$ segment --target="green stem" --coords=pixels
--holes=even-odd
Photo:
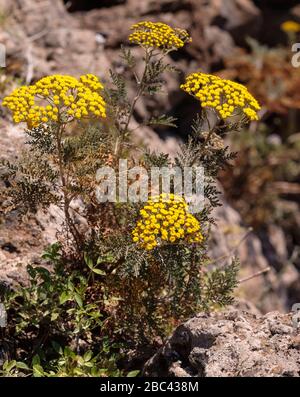
[[[148,70],[149,62],[151,58],[152,53],[151,51],[149,52],[147,48],[145,51],[145,66],[142,77],[141,78],[137,83],[138,83],[138,89],[136,95],[133,100],[131,104],[126,122],[124,126],[120,131],[120,135],[117,140],[115,148],[115,153],[118,158],[119,155],[122,147],[122,143],[124,139],[125,135],[128,131],[128,128],[134,112],[136,104],[142,95],[144,91],[145,87],[145,80]]]
[[[64,164],[63,157],[62,136],[64,129],[64,124],[59,124],[57,129],[56,136],[57,151],[58,159],[59,173],[61,181],[62,186],[63,198],[63,206],[66,224],[68,229],[72,235],[77,245],[78,251],[80,251],[81,245],[81,238],[80,234],[75,225],[71,217],[69,209],[70,209],[70,204],[72,200],[69,196],[67,190],[67,180],[65,174]]]

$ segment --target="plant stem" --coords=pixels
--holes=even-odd
[[[138,85],[138,89],[136,95],[133,100],[129,109],[128,115],[127,119],[123,128],[121,129],[119,138],[117,140],[115,149],[115,153],[117,157],[118,157],[120,153],[123,140],[127,131],[135,109],[136,104],[142,95],[144,91],[145,85],[145,80],[148,70],[149,62],[151,58],[152,53],[151,51],[149,52],[147,48],[145,51],[145,66],[142,77],[141,78],[137,83]]]
[[[249,276],[242,279],[238,280],[238,283],[242,283],[250,280],[266,273],[270,271],[271,269],[271,267],[267,267],[263,269],[262,270],[255,273]]]
[[[64,124],[59,124],[56,134],[57,152],[58,157],[59,173],[61,181],[62,186],[63,198],[63,206],[66,224],[68,229],[72,235],[76,243],[79,253],[81,246],[81,236],[74,223],[69,212],[71,200],[68,195],[67,188],[67,183],[65,173],[63,157],[62,134],[64,130]]]

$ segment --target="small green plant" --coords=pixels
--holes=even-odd
[[[24,376],[31,375],[35,377],[68,377],[72,376],[81,377],[121,376],[122,372],[117,369],[113,354],[106,362],[103,358],[102,352],[95,357],[90,349],[82,356],[77,354],[68,347],[63,348],[54,342],[52,343],[53,349],[57,354],[57,358],[51,359],[42,367],[40,355],[35,355],[32,360],[29,367],[25,362],[13,360],[4,362],[0,375],[8,377],[17,376]],[[127,376],[135,376],[139,371],[130,371]],[[106,368],[102,368],[104,364]]]
[[[104,319],[102,314],[103,302],[92,297],[88,279],[96,269],[91,270],[87,277],[78,272],[68,272],[63,269],[58,244],[54,244],[43,255],[43,259],[49,261],[55,266],[51,272],[44,267],[36,267],[28,266],[29,286],[12,291],[6,291],[4,298],[9,317],[8,325],[5,331],[5,339],[14,341],[13,349],[16,353],[18,360],[7,360],[3,365],[2,374],[8,376],[24,374],[30,374],[37,376],[116,376],[123,374],[117,368],[116,364],[120,347],[109,341],[108,337],[103,333],[104,325]]]

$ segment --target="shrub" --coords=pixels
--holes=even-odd
[[[13,344],[10,350],[15,352],[18,360],[8,360],[3,364],[2,375],[9,376],[18,376],[26,374],[33,374],[33,376],[119,376],[123,373],[117,369],[116,362],[118,356],[117,352],[120,347],[110,342],[106,336],[101,333],[104,320],[101,311],[102,303],[91,297],[88,279],[89,275],[84,275],[80,272],[66,270],[59,254],[60,245],[54,244],[43,254],[43,258],[49,260],[55,265],[52,273],[44,267],[36,267],[28,266],[29,286],[25,288],[19,288],[14,291],[6,292],[5,297],[9,320],[5,335],[5,341]]]
[[[234,156],[224,144],[223,138],[227,133],[240,129],[257,116],[258,104],[244,86],[201,73],[189,76],[182,88],[196,97],[202,109],[192,125],[190,137],[181,147],[174,159],[163,153],[151,153],[146,148],[138,158],[131,123],[137,102],[144,96],[158,94],[163,88],[163,73],[175,71],[167,61],[167,54],[178,49],[191,40],[188,33],[180,29],[173,29],[164,24],[144,22],[133,26],[129,40],[140,46],[143,52],[144,72],[139,76],[136,71],[137,59],[128,48],[122,48],[121,53],[125,68],[122,74],[110,70],[111,84],[102,85],[95,75],[85,75],[77,79],[70,76],[48,76],[28,87],[21,87],[4,99],[3,104],[12,111],[14,122],[27,122],[28,149],[17,164],[3,163],[3,174],[10,186],[6,192],[6,204],[8,208],[22,207],[24,213],[54,204],[64,212],[64,224],[59,233],[59,242],[43,257],[49,260],[55,270],[29,267],[30,286],[8,295],[6,302],[9,313],[11,328],[17,332],[17,350],[34,375],[99,375],[99,368],[110,368],[105,362],[116,348],[116,343],[126,342],[125,349],[153,342],[157,336],[165,336],[175,324],[200,310],[210,310],[232,302],[232,292],[237,282],[238,262],[236,258],[228,258],[228,266],[217,268],[209,258],[207,248],[213,208],[220,205],[216,183],[218,174]],[[125,157],[130,165],[138,164],[150,171],[151,167],[176,167],[183,171],[187,167],[203,167],[205,174],[204,198],[206,206],[195,214],[189,213],[185,198],[176,198],[174,179],[171,193],[159,196],[158,202],[152,195],[145,206],[140,202],[98,202],[96,194],[96,172],[100,167],[111,166],[118,172],[119,160]],[[174,118],[163,115],[142,121],[141,125],[174,125]],[[133,77],[136,84],[136,94],[132,100],[128,96],[128,80]],[[4,373],[18,371],[20,364],[13,362],[4,366]],[[114,374],[115,369],[106,369],[103,373]],[[108,350],[104,337],[109,338]]]

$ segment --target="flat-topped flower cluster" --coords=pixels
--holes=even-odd
[[[203,239],[199,221],[193,215],[189,213],[187,205],[183,197],[172,194],[161,194],[161,195],[150,198],[140,212],[141,219],[137,223],[136,228],[132,231],[133,241],[138,244],[143,248],[147,250],[151,250],[161,243],[177,243],[183,241],[190,243],[200,243]]]
[[[8,96],[4,98],[2,105],[7,107],[12,111],[14,123],[26,122],[29,128],[35,127],[42,123],[47,123],[47,121],[68,123],[74,119],[91,118],[102,118],[106,117],[105,102],[100,93],[103,87],[98,78],[91,74],[81,76],[78,80],[74,77],[66,75],[54,75],[45,77],[32,85],[20,87],[16,89]]]
[[[145,47],[153,47],[167,50],[176,49],[183,47],[187,43],[192,41],[188,33],[184,29],[173,28],[166,24],[159,22],[152,22],[144,21],[133,25],[131,28],[132,32],[129,37],[129,41],[133,43],[141,45]]]
[[[203,108],[211,108],[216,111],[220,118],[225,119],[235,114],[239,114],[242,112],[249,120],[257,120],[258,116],[257,113],[260,107],[257,101],[249,92],[246,87],[241,84],[228,80],[223,79],[217,76],[199,72],[188,75],[185,82],[181,87],[182,89],[200,101]]]

